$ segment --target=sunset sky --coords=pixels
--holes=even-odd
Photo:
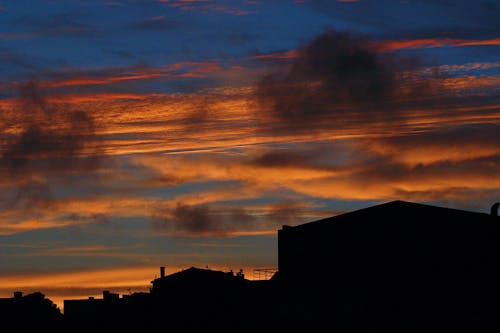
[[[122,293],[147,289],[159,266],[167,266],[167,274],[192,266],[240,270],[250,279],[254,268],[277,267],[277,231],[283,224],[294,225],[397,199],[484,212],[500,197],[500,4],[493,0],[317,0],[227,1],[205,0],[0,0],[0,297],[9,297],[14,290],[41,291],[59,303],[62,298],[79,298],[100,293],[103,288]]]

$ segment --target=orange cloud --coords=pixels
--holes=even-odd
[[[211,74],[218,72],[224,72],[223,67],[218,63],[214,61],[197,62],[183,61],[156,68],[116,69],[95,70],[90,72],[91,74],[84,75],[78,72],[70,73],[61,72],[57,74],[63,78],[37,81],[36,84],[40,89],[47,89],[87,86],[116,85],[125,82],[131,81],[152,80],[166,78],[204,78]],[[96,92],[92,93],[73,95],[51,96],[47,102],[63,102],[63,98],[68,102],[78,103],[84,101],[96,101],[106,99],[133,98],[140,98],[140,94],[130,93],[103,93]],[[9,89],[23,87],[17,82],[11,82],[0,85],[0,89]],[[15,99],[4,99],[0,101],[0,106],[9,107],[15,106]]]
[[[245,147],[244,153],[235,155],[231,154],[232,144],[219,152],[204,154],[204,151],[188,154],[157,155],[141,154],[129,158],[130,162],[144,172],[129,175],[111,172],[109,182],[119,181],[137,188],[153,189],[184,184],[202,184],[206,182],[220,182],[220,185],[172,195],[166,199],[162,197],[142,197],[132,192],[126,197],[122,194],[118,197],[112,192],[108,195],[81,197],[77,196],[54,200],[52,206],[37,213],[38,219],[26,216],[15,209],[2,212],[3,233],[12,233],[41,228],[49,228],[95,222],[93,216],[126,217],[134,216],[147,218],[158,211],[172,211],[178,202],[191,207],[209,205],[208,216],[216,216],[221,212],[231,212],[229,203],[272,196],[279,192],[279,199],[298,200],[303,203],[305,197],[318,198],[334,198],[350,200],[377,200],[401,197],[415,200],[415,196],[429,199],[439,193],[443,198],[470,199],[471,191],[477,192],[476,196],[480,196],[482,191],[497,191],[500,185],[495,176],[497,168],[496,156],[500,156],[495,128],[480,123],[489,120],[480,120],[475,128],[458,128],[443,132],[439,118],[431,121],[433,133],[426,130],[413,135],[402,132],[398,135],[363,137],[333,139],[328,146],[301,154],[299,150],[276,152],[264,145]],[[358,153],[340,164],[323,164],[320,158],[335,159],[336,144],[349,144]],[[269,223],[264,229],[257,224],[251,228],[240,228],[225,230],[220,234],[233,236],[242,235],[274,234],[275,227]],[[243,206],[249,215],[261,218],[272,211],[272,207]],[[309,209],[300,211],[299,216],[312,216]],[[99,255],[98,250],[85,252],[89,255]],[[219,233],[215,229],[210,235]]]
[[[349,119],[337,124],[333,123],[318,133],[302,133],[275,135],[255,134],[255,125],[264,126],[273,126],[272,119],[265,118],[257,119],[258,106],[249,102],[249,89],[214,91],[209,94],[160,95],[108,94],[59,95],[47,98],[53,102],[64,103],[67,110],[88,110],[93,116],[96,123],[105,123],[106,127],[96,129],[98,135],[111,137],[98,143],[106,154],[115,155],[138,153],[166,152],[174,154],[190,152],[213,152],[238,147],[276,142],[303,142],[321,140],[334,140],[344,138],[369,137],[383,133],[387,125],[382,117],[379,124],[368,127]],[[473,121],[493,121],[498,118],[494,104],[468,105],[446,104],[446,98],[436,106],[433,101],[427,106],[418,104],[406,106],[407,126],[403,124],[397,129],[402,133],[417,127],[438,125],[444,122],[457,124]],[[474,88],[494,87],[498,80],[497,76],[464,76],[443,78],[439,85],[449,90],[463,90],[470,86]],[[207,117],[196,121],[197,130],[203,130],[203,141],[198,132],[189,130],[189,126],[193,126],[192,116],[200,110],[207,111]],[[12,104],[17,104],[15,100],[4,100],[4,115],[14,111],[10,109]],[[7,128],[10,134],[18,133],[15,126]],[[422,96],[421,100],[441,98],[430,96]],[[397,134],[394,128],[391,133]]]
[[[149,80],[161,78],[196,77],[204,77],[211,73],[222,70],[221,65],[213,61],[199,62],[193,62],[185,61],[167,65],[160,68],[141,68],[129,70],[115,70],[116,73],[106,73],[106,70],[102,73],[96,72],[96,77],[77,75],[73,76],[69,73],[67,79],[43,81],[37,83],[42,88],[55,88],[75,86],[98,85],[108,85],[122,82],[138,80]]]
[[[104,93],[89,93],[69,94],[65,94],[53,95],[46,98],[46,102],[50,103],[67,104],[78,104],[84,102],[99,102],[114,101],[122,99],[145,99],[155,95],[145,95],[130,93]],[[0,100],[0,107],[7,108],[16,108],[19,104],[18,99],[14,98]]]
[[[481,46],[500,45],[500,38],[489,39],[483,40],[467,40],[463,39],[441,38],[426,38],[424,39],[401,40],[387,41],[382,41],[374,42],[373,45],[376,49],[382,52],[396,51],[402,49],[431,48],[442,47],[447,46],[454,47],[477,46]]]
[[[442,87],[446,89],[455,90],[471,90],[490,87],[495,89],[500,87],[500,75],[489,75],[491,76],[483,75],[479,76],[473,75],[467,75],[463,76],[444,78],[441,82]]]
[[[143,160],[144,166],[148,166],[163,174],[186,179],[205,181],[214,180],[237,180],[243,183],[241,190],[210,190],[202,194],[187,194],[176,198],[191,204],[198,204],[231,200],[231,196],[226,193],[238,193],[234,200],[243,199],[245,195],[258,197],[279,189],[286,189],[290,191],[314,197],[357,199],[395,198],[402,192],[419,192],[452,191],[459,188],[493,190],[499,188],[500,183],[491,180],[495,163],[495,158],[500,152],[496,144],[495,135],[496,129],[486,127],[473,128],[474,134],[483,136],[474,141],[472,134],[467,134],[468,129],[436,134],[422,132],[418,138],[404,137],[408,144],[400,138],[384,141],[383,137],[369,141],[363,150],[369,149],[368,153],[378,155],[380,160],[376,164],[353,160],[338,166],[315,165],[313,161],[279,157],[279,163],[256,164],[230,160],[196,159],[196,168],[189,158],[184,162],[176,158],[168,163],[152,159]],[[463,140],[453,144],[453,135],[464,135]],[[467,172],[463,172],[459,165],[468,165]],[[456,171],[452,165],[445,167],[451,163],[458,166]],[[172,165],[179,165],[179,169],[172,168]],[[487,128],[490,134],[483,135]],[[323,157],[328,151],[321,151]],[[417,139],[415,146],[410,144]],[[422,145],[417,144],[422,140]]]
[[[39,83],[41,87],[46,88],[64,87],[73,86],[98,85],[104,85],[133,80],[153,79],[155,78],[167,76],[166,73],[151,73],[133,74],[129,75],[110,77],[98,77],[94,78],[90,77],[76,77],[65,80],[57,81],[43,81]]]

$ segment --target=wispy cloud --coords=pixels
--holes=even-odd
[[[41,88],[57,88],[99,85],[107,85],[118,84],[123,82],[143,80],[153,80],[163,78],[200,78],[205,77],[212,73],[222,70],[222,65],[215,61],[195,62],[190,62],[184,61],[163,66],[159,68],[144,67],[122,68],[116,68],[97,70],[76,71],[54,72],[47,75],[54,78],[47,80],[38,80],[37,85]],[[17,82],[5,83],[3,89],[19,86]]]
[[[393,40],[374,42],[374,47],[381,51],[385,52],[406,49],[432,48],[443,47],[456,47],[479,46],[489,46],[500,45],[500,38],[477,40],[458,39],[448,38],[426,38],[424,39]]]

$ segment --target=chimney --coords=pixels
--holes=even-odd
[[[165,276],[165,268],[166,267],[162,266],[160,268],[160,278],[164,278]]]
[[[498,211],[500,204],[500,202],[496,202],[498,203],[493,204],[491,208],[491,211],[490,212],[492,216],[498,216]]]

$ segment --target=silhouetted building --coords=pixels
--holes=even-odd
[[[279,282],[292,296],[287,299],[288,304],[298,303],[290,311],[320,314],[324,311],[322,319],[337,317],[337,323],[352,320],[355,326],[366,320],[373,325],[379,322],[403,325],[408,321],[415,324],[414,330],[440,329],[444,327],[430,327],[431,323],[460,325],[465,319],[472,326],[486,319],[499,318],[499,291],[498,287],[500,256],[500,219],[492,214],[479,213],[400,201],[395,201],[325,219],[292,227],[284,226],[278,233]],[[313,304],[329,304],[328,310]],[[303,304],[313,305],[304,310]]]

